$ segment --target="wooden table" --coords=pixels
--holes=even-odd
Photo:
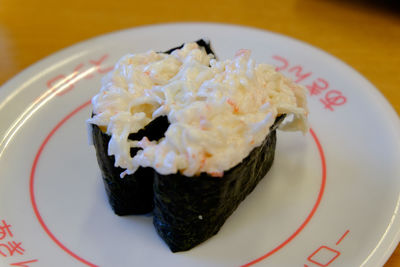
[[[372,82],[392,104],[396,111],[400,114],[400,8],[394,1],[330,0],[308,0],[250,1],[227,0],[219,1],[161,1],[157,0],[149,1],[61,0],[57,1],[51,0],[30,1],[22,0],[0,0],[0,85],[28,66],[56,51],[88,38],[113,31],[147,24],[182,21],[197,21],[220,22],[246,25],[281,33],[304,41],[327,51],[350,65]],[[398,247],[385,266],[389,267],[400,266],[400,247]]]

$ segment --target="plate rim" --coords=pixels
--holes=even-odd
[[[390,102],[379,89],[374,86],[368,79],[359,72],[344,61],[318,47],[296,38],[262,28],[260,28],[244,25],[227,23],[207,22],[172,22],[170,23],[164,23],[146,24],[105,33],[83,40],[54,52],[25,68],[3,83],[0,87],[0,112],[4,111],[4,106],[23,90],[31,84],[34,80],[39,79],[34,75],[44,76],[46,72],[41,70],[48,68],[52,61],[57,61],[67,55],[79,50],[84,50],[83,48],[91,43],[93,43],[119,35],[127,34],[133,31],[162,27],[173,27],[203,26],[219,28],[225,27],[270,34],[278,37],[310,48],[333,61],[338,66],[344,67],[346,72],[350,72],[350,74],[367,85],[365,89],[376,98],[376,105],[382,108],[393,124],[394,130],[397,131],[399,138],[397,144],[400,148],[400,123],[399,116]],[[396,204],[390,223],[380,240],[374,249],[361,265],[368,264],[373,257],[377,258],[377,262],[382,265],[389,259],[398,245],[400,240],[400,219],[399,214],[400,196],[399,194]],[[1,138],[5,138],[4,134],[1,132]],[[0,139],[0,148],[2,147],[2,143]],[[387,247],[384,250],[383,246]]]

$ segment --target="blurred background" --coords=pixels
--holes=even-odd
[[[118,30],[148,24],[182,21],[202,21],[238,24],[256,27],[288,35],[316,46],[330,53],[349,64],[373,83],[390,101],[398,113],[400,113],[400,103],[393,100],[399,97],[400,75],[398,69],[400,65],[400,5],[398,0],[296,0],[262,1],[229,0],[215,1],[190,1],[186,0],[174,1],[145,1],[63,0],[56,1],[48,0],[35,1],[17,0],[0,0],[0,84],[33,63],[63,48],[92,37]]]
[[[375,85],[391,103],[399,115],[400,112],[400,5],[398,0],[304,0],[256,1],[241,0],[203,1],[163,1],[155,0],[151,1],[59,0],[28,1],[24,0],[0,0],[0,85],[33,63],[61,49],[92,37],[118,30],[144,25],[169,22],[216,22],[237,24],[255,27],[287,35],[298,39],[320,48],[340,59],[358,71]],[[400,266],[400,247],[395,251],[385,267]]]

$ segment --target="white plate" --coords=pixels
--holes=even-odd
[[[229,25],[196,23],[159,25],[136,28],[107,35],[84,42],[53,55],[30,67],[4,85],[0,91],[0,261],[5,266],[234,266],[257,263],[261,266],[375,266],[384,264],[398,243],[400,221],[398,216],[400,173],[400,129],[398,116],[374,86],[345,64],[318,49],[287,37],[261,30]],[[130,52],[142,52],[151,49],[161,51],[201,37],[209,38],[216,53],[220,59],[232,57],[237,49],[249,48],[258,62],[266,62],[276,65],[282,72],[305,86],[312,92],[309,97],[311,133],[306,135],[279,132],[275,163],[269,174],[228,220],[217,235],[188,252],[172,254],[154,231],[151,216],[135,216],[119,217],[113,214],[107,202],[96,161],[93,147],[88,146],[85,122],[91,111],[88,101],[99,89],[101,76],[123,55]]]

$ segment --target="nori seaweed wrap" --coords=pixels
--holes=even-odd
[[[109,202],[113,210],[117,215],[144,214],[151,212],[154,206],[153,199],[153,185],[154,169],[141,167],[133,174],[127,175],[122,179],[119,175],[124,171],[122,168],[114,166],[115,158],[108,155],[108,145],[111,137],[105,133],[96,125],[92,124],[92,138],[96,153],[97,160],[101,171],[105,188]],[[130,140],[140,140],[144,135],[151,140],[157,140],[161,138],[168,127],[168,119],[164,116],[157,118],[140,131],[129,136]],[[134,156],[138,149],[131,149],[131,155]]]
[[[154,169],[141,167],[133,174],[127,175],[122,179],[119,175],[124,171],[122,168],[114,166],[115,160],[114,156],[108,156],[108,145],[110,140],[110,136],[106,134],[95,124],[91,124],[92,130],[92,138],[96,153],[98,164],[100,168],[109,202],[114,212],[118,215],[143,214],[151,212],[154,206],[153,199],[153,178],[155,174]],[[130,140],[141,140],[145,135],[150,141],[162,138],[169,125],[168,120],[166,116],[161,116],[150,122],[147,126],[136,133],[132,133],[128,136]],[[205,49],[206,53],[214,55],[209,42],[202,39],[195,42],[201,47]],[[164,53],[170,54],[175,50],[183,47],[183,45],[165,51]],[[137,153],[137,149],[131,149],[130,153],[132,157]]]
[[[276,143],[276,129],[285,116],[283,115],[277,118],[269,134],[262,144],[254,149],[241,163],[225,172],[223,177],[219,178],[213,177],[203,172],[199,177],[191,178],[178,174],[164,175],[156,174],[154,181],[154,212],[153,223],[158,233],[173,252],[186,251],[201,243],[217,233],[226,220],[238,206],[253,190],[262,178],[266,175],[273,163]]]
[[[175,88],[159,86],[161,77],[152,77],[157,81],[151,90],[143,85],[150,76],[152,70],[144,67],[137,74],[145,78],[135,85],[143,87],[140,97],[131,96],[131,89],[118,77],[114,80],[129,88],[121,90],[113,88],[114,92],[107,104],[110,109],[108,120],[113,116],[122,115],[122,125],[115,129],[118,134],[110,136],[97,125],[105,126],[103,117],[93,119],[99,114],[92,114],[92,118],[88,121],[92,126],[92,138],[108,198],[114,212],[119,215],[144,214],[153,211],[153,223],[157,232],[173,252],[189,250],[217,233],[226,220],[268,172],[273,163],[276,143],[276,130],[287,115],[293,115],[290,123],[284,125],[291,129],[307,131],[306,120],[307,112],[304,88],[294,84],[266,64],[259,66],[249,59],[250,54],[249,50],[239,50],[235,56],[236,61],[212,62],[210,58],[215,57],[209,43],[200,39],[196,44],[203,49],[200,56],[198,49],[188,56],[193,62],[182,59],[190,66],[197,64],[202,65],[192,73],[185,69],[172,73],[170,79],[176,81],[177,76],[183,75],[187,86],[184,91],[182,83],[174,84]],[[231,84],[216,84],[230,75],[245,75],[245,78],[233,78],[232,86],[242,93],[230,95]],[[186,44],[164,52],[168,54],[179,49],[173,57],[183,57]],[[131,125],[131,116],[136,116],[136,123],[141,126],[134,131],[127,131]],[[125,79],[133,77],[128,66],[123,66],[121,70]],[[129,59],[124,63],[131,64],[135,60],[139,61],[139,65],[148,60],[140,55],[136,59]],[[121,142],[108,156],[113,138],[117,138]],[[170,74],[176,58],[172,58],[170,64],[162,69]],[[115,103],[121,103],[129,108],[117,113]],[[103,91],[96,96],[107,100],[107,92]],[[202,90],[196,91],[196,83],[199,76]],[[185,92],[175,99],[170,92]],[[209,140],[216,147],[204,146],[205,140]],[[249,85],[253,90],[249,97],[245,84]],[[171,111],[171,106],[180,106],[184,108]],[[212,95],[211,102],[204,101],[208,95]],[[153,52],[145,56],[161,57]],[[217,80],[206,80],[214,74]],[[114,101],[115,94],[122,102]],[[270,106],[282,101],[283,105]],[[207,62],[201,59],[205,56],[209,57]],[[208,121],[204,116],[214,116]],[[229,160],[224,159],[225,154],[230,156]],[[228,123],[225,130],[222,122]],[[186,77],[192,77],[190,81],[186,82]],[[128,99],[130,106],[124,99],[124,95]],[[182,127],[186,127],[187,132],[183,132]],[[230,134],[234,129],[236,135]],[[209,88],[217,88],[215,92]],[[192,140],[200,140],[199,144]],[[151,105],[157,103],[156,107]]]

